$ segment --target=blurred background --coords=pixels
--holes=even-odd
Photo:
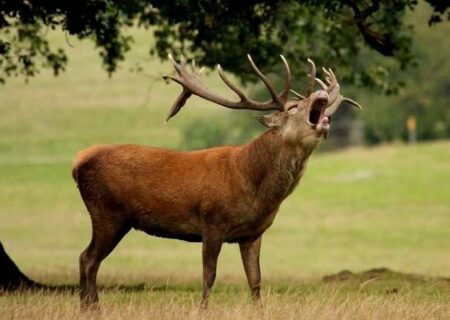
[[[364,108],[363,112],[356,112],[348,106],[342,106],[332,122],[330,134],[310,160],[309,169],[300,186],[284,204],[273,226],[265,236],[262,255],[263,272],[270,277],[297,277],[319,276],[344,269],[359,270],[380,266],[411,272],[450,276],[450,150],[450,118],[448,101],[450,90],[450,66],[449,23],[428,27],[431,8],[421,4],[405,18],[414,28],[412,51],[418,62],[415,66],[386,74],[403,85],[377,84],[361,86],[365,79],[351,81],[346,70],[341,92],[359,102]],[[78,256],[90,240],[90,220],[70,175],[71,163],[77,152],[93,144],[114,143],[135,143],[184,150],[247,143],[264,131],[251,112],[226,110],[193,96],[177,116],[164,125],[166,114],[180,92],[179,85],[165,83],[161,77],[172,70],[171,64],[149,55],[149,48],[158,44],[150,31],[130,26],[124,31],[135,38],[126,57],[111,77],[103,69],[95,43],[50,28],[45,32],[50,45],[64,48],[69,62],[65,71],[55,77],[52,71],[44,69],[26,82],[23,77],[9,78],[0,88],[0,239],[20,267],[36,280],[77,282]],[[123,270],[135,274],[166,275],[182,271],[188,275],[200,275],[200,249],[198,245],[149,237],[133,231],[105,263],[99,279],[123,275]],[[227,245],[220,260],[219,277],[244,277],[236,248]],[[234,95],[221,81],[215,71],[207,71],[202,80],[213,90],[234,100]],[[296,91],[304,92],[308,66],[304,58],[302,64],[292,63]],[[265,99],[264,89],[256,82],[240,77],[232,77],[237,84],[242,80],[252,97]],[[265,69],[263,58],[260,67],[281,88],[282,66],[278,61],[272,69]],[[382,59],[367,50],[361,50],[354,62]],[[333,65],[339,80],[339,65],[337,57]],[[223,65],[226,70],[236,71],[231,66]],[[374,72],[385,73],[381,67]]]

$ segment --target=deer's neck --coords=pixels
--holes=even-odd
[[[242,149],[239,161],[243,173],[246,177],[250,187],[254,192],[256,197],[262,205],[269,204],[278,207],[281,202],[290,194],[297,185],[306,167],[307,159],[315,148],[302,145],[293,145],[285,142],[282,136],[278,130],[273,129],[268,131]]]

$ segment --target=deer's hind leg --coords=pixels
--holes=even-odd
[[[92,224],[92,238],[88,246],[81,254],[79,259],[80,273],[80,293],[81,305],[83,309],[98,307],[98,296],[96,279],[98,270],[101,262],[106,258],[128,232],[131,228],[130,224],[120,217],[120,213],[114,213],[103,210],[101,211],[97,208],[88,208],[91,216]]]

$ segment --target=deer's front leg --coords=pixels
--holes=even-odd
[[[260,296],[261,276],[259,259],[260,255],[261,241],[262,235],[255,240],[246,242],[239,243],[241,255],[245,271],[248,281],[252,295],[253,301],[257,303],[261,304]]]
[[[202,299],[200,307],[202,309],[206,309],[208,305],[208,300],[210,293],[212,287],[215,280],[216,274],[217,262],[218,258],[222,245],[223,241],[222,237],[217,235],[217,233],[213,232],[206,232],[203,236],[202,256],[203,262],[203,288]]]

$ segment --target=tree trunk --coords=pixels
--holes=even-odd
[[[41,288],[45,286],[30,279],[24,274],[20,270],[10,257],[8,255],[4,249],[2,244],[0,241],[0,290],[11,291],[24,289],[37,288]]]

